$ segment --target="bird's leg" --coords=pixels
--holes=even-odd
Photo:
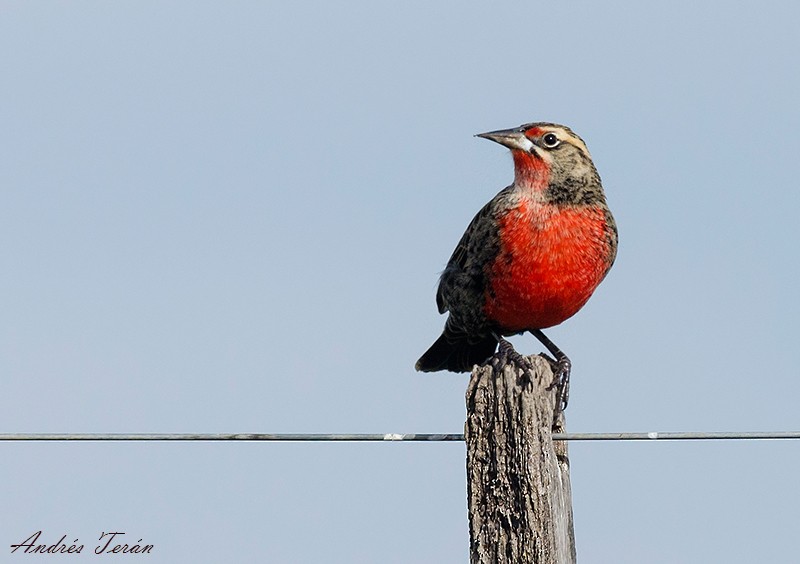
[[[567,356],[548,338],[543,334],[541,330],[535,329],[530,331],[548,350],[555,357],[554,368],[555,370],[553,382],[547,389],[556,388],[556,415],[566,409],[569,397],[569,381],[571,369],[571,362]]]

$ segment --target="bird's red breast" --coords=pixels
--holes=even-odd
[[[524,197],[516,207],[506,211],[498,220],[499,252],[487,268],[488,283],[485,295],[485,313],[487,318],[509,333],[534,328],[546,328],[560,323],[573,315],[586,303],[609,269],[611,255],[606,212],[602,207],[572,206],[558,206]]]

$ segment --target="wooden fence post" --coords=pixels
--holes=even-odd
[[[533,368],[524,369],[511,362],[503,363],[495,358],[490,364],[474,368],[467,392],[467,420],[465,426],[465,437],[467,448],[467,486],[470,534],[470,560],[472,564],[570,564],[576,561],[567,446],[566,441],[552,442],[552,432],[564,432],[563,413],[553,422],[555,391],[547,389],[553,377],[549,362],[539,356],[526,357]]]

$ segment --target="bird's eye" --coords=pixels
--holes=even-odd
[[[556,147],[561,143],[557,136],[553,133],[546,133],[542,138],[543,145],[547,148],[554,148]]]

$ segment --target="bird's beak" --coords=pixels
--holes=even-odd
[[[531,142],[520,128],[501,130],[478,134],[476,136],[494,141],[510,149],[528,151],[531,146]]]

